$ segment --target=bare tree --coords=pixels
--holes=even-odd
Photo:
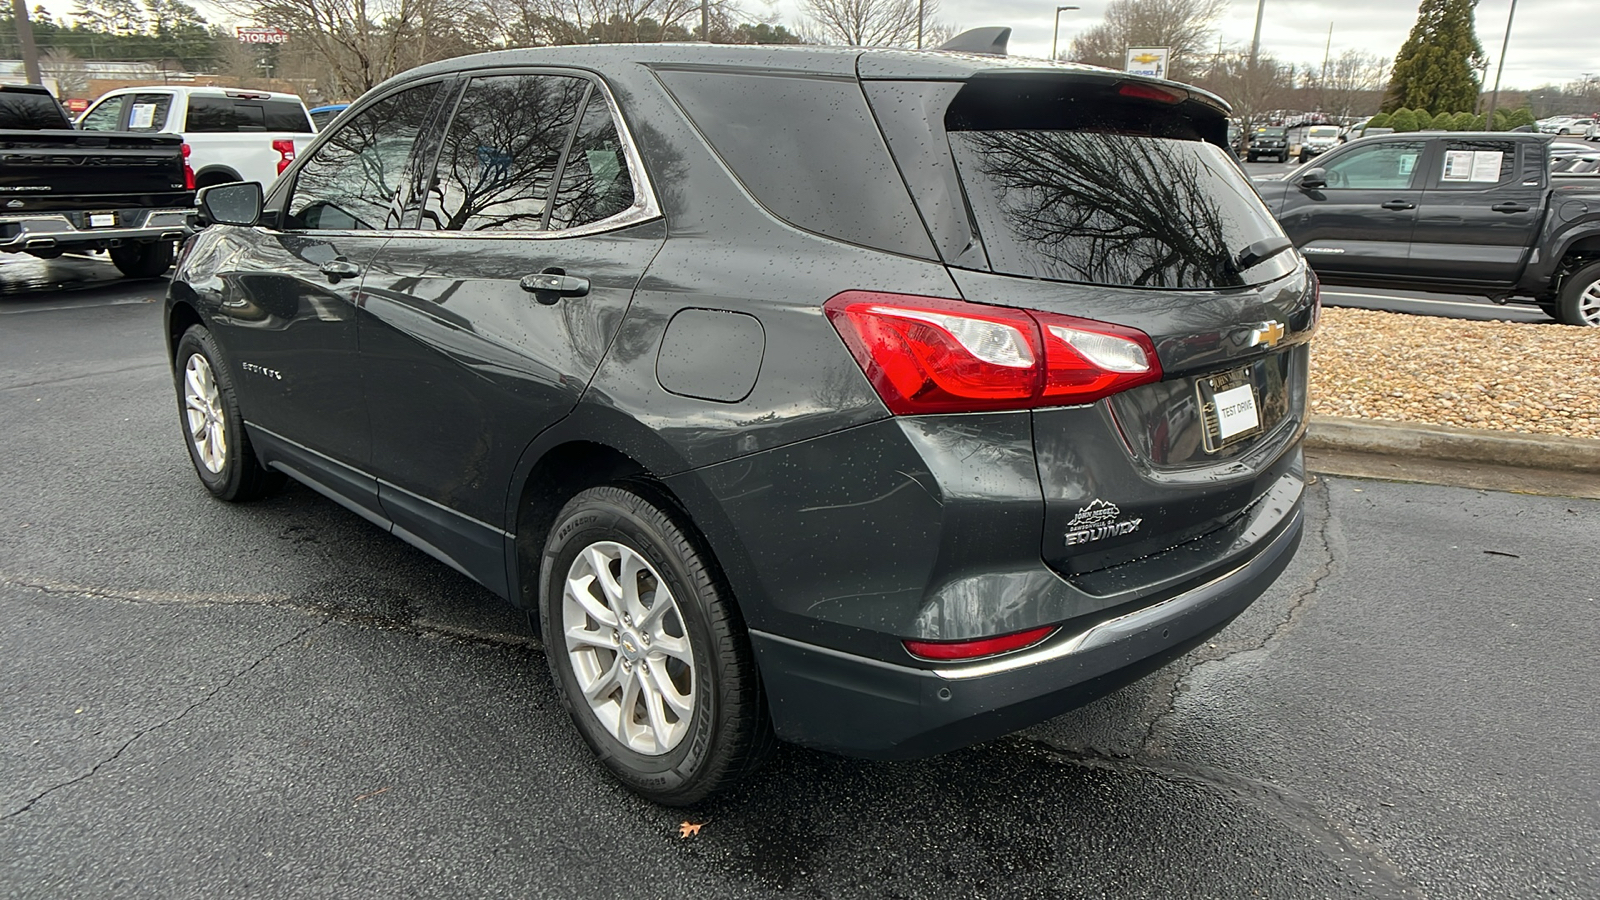
[[[1272,113],[1285,107],[1294,88],[1294,65],[1280,65],[1273,57],[1261,56],[1252,65],[1248,51],[1234,51],[1216,56],[1207,70],[1194,79],[1195,83],[1221,96],[1232,106],[1234,119],[1240,127],[1247,145],[1255,127],[1269,123]]]
[[[41,56],[39,62],[42,75],[55,79],[60,98],[87,97],[90,79],[88,68],[81,59],[68,50],[54,47],[45,51]]]
[[[909,47],[916,44],[919,34],[919,13],[923,46],[933,46],[930,36],[944,28],[935,20],[938,9],[937,0],[923,0],[919,8],[918,0],[805,0],[803,7],[818,36],[827,42],[855,46]]]
[[[490,5],[499,28],[501,40],[506,46],[536,46],[586,43],[592,40],[603,42],[648,42],[700,38],[701,8],[699,0],[506,0]],[[710,0],[711,37],[734,31],[737,9],[731,0]]]
[[[1070,56],[1073,60],[1120,69],[1125,65],[1126,50],[1132,47],[1164,47],[1170,50],[1168,78],[1186,81],[1203,68],[1210,55],[1208,50],[1216,22],[1227,8],[1229,0],[1113,0],[1106,6],[1105,20],[1078,35],[1072,42]]]
[[[1303,81],[1314,97],[1320,110],[1331,116],[1346,117],[1367,108],[1374,112],[1381,102],[1388,66],[1387,59],[1355,49],[1350,49],[1327,61],[1324,67],[1304,66]]]

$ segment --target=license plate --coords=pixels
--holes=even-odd
[[[1217,452],[1230,444],[1261,432],[1261,420],[1258,399],[1246,368],[1197,379],[1198,400],[1203,414],[1205,447],[1208,452]]]
[[[115,213],[106,212],[108,213],[90,213],[88,216],[88,223],[91,228],[116,227],[116,217]]]

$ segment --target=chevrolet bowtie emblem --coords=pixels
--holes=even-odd
[[[1261,323],[1253,326],[1249,343],[1251,347],[1260,346],[1270,349],[1282,341],[1286,333],[1285,325],[1274,320]]]

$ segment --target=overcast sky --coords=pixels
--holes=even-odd
[[[1415,22],[1417,3],[1401,0],[1266,0],[1261,51],[1285,62],[1321,64],[1332,24],[1332,54],[1354,48],[1392,59]],[[1578,81],[1588,72],[1600,80],[1600,18],[1595,10],[1600,0],[1521,0],[1514,23],[1502,83],[1507,88],[1527,88]],[[940,18],[965,28],[1004,24],[1013,28],[1011,55],[1049,57],[1056,0],[1029,3],[1022,0],[942,0]],[[1488,82],[1492,86],[1511,0],[1479,0],[1476,31],[1491,61]],[[1256,9],[1255,0],[1233,0],[1219,30],[1225,44],[1249,47]],[[1074,34],[1099,22],[1108,0],[1075,0],[1081,10],[1062,13],[1060,41],[1064,49]],[[752,20],[773,9],[787,25],[802,20],[802,0],[742,0]],[[44,0],[59,19],[71,15],[72,0]],[[195,3],[214,22],[235,24],[204,0]]]

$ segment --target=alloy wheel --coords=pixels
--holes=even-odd
[[[189,356],[185,365],[184,386],[185,416],[191,442],[202,465],[212,474],[221,473],[227,459],[227,434],[220,394],[212,368],[205,356],[196,353]]]
[[[1586,325],[1590,327],[1600,327],[1600,279],[1596,279],[1584,288],[1578,297],[1577,308],[1578,318]]]
[[[623,745],[642,755],[658,756],[673,750],[689,732],[697,687],[691,642],[676,601],[667,585],[645,557],[628,546],[612,541],[599,541],[586,546],[571,563],[564,583],[561,622],[564,644],[579,692],[600,724]]]

